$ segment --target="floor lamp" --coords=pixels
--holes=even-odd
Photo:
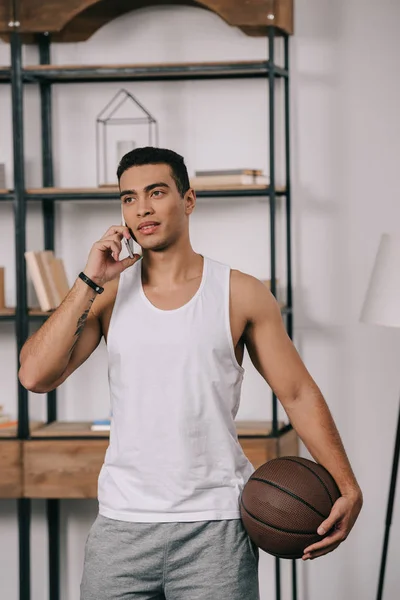
[[[362,310],[360,320],[365,323],[394,327],[400,327],[400,237],[395,235],[383,234],[380,243],[368,289]],[[390,529],[392,518],[399,461],[400,445],[400,405],[395,442],[385,526],[385,530],[380,569],[377,596],[377,600],[382,599],[387,554]]]

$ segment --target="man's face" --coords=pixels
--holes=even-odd
[[[192,212],[195,203],[194,194],[190,190],[183,199],[178,191],[169,166],[165,164],[134,166],[124,172],[120,179],[120,188],[124,217],[127,225],[132,231],[137,242],[143,249],[156,250],[163,250],[171,245],[184,234],[188,232],[188,215]]]

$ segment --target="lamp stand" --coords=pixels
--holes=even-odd
[[[386,517],[385,531],[380,570],[378,587],[377,600],[382,600],[385,570],[388,546],[390,529],[392,518],[394,502],[396,487],[396,483],[399,463],[400,445],[400,402],[399,404],[399,411],[395,444],[389,494]]]

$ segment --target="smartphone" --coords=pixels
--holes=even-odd
[[[133,258],[134,256],[134,241],[132,237],[128,239],[124,237],[122,239],[125,246],[130,257]],[[127,226],[123,215],[123,208],[121,205],[121,222],[123,226]]]

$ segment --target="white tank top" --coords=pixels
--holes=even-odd
[[[237,362],[232,339],[229,315],[230,267],[205,257],[202,280],[197,292],[187,304],[175,310],[160,310],[147,299],[142,286],[142,259],[121,274],[108,334],[109,380],[112,412],[110,442],[99,478],[98,496],[100,514],[113,519],[137,522],[160,522],[240,519],[239,497],[254,468],[245,455],[238,441],[234,420],[238,410],[244,369]]]

